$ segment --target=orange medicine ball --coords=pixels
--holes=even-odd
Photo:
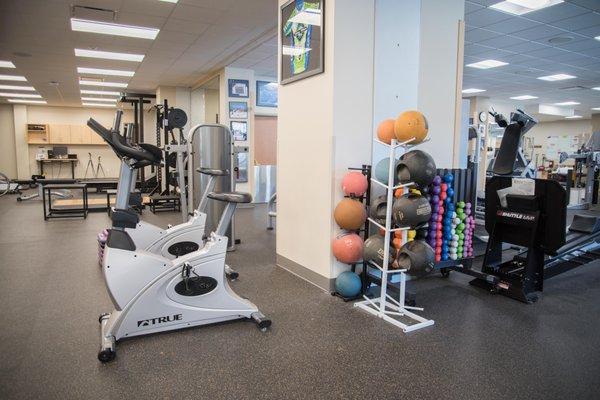
[[[386,119],[379,124],[377,130],[377,136],[379,140],[390,145],[391,141],[395,136],[394,128],[395,120],[391,119]]]
[[[345,198],[337,205],[334,211],[334,218],[336,222],[342,229],[351,230],[357,230],[361,228],[367,217],[366,210],[363,203],[353,199]]]
[[[409,144],[414,144],[421,143],[427,137],[428,129],[428,122],[424,115],[418,111],[412,110],[401,113],[394,123],[394,131],[396,139],[400,142],[406,142],[412,138],[416,138]]]

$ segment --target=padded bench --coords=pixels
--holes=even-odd
[[[43,204],[44,220],[47,220],[51,218],[58,218],[81,217],[86,218],[89,210],[88,203],[88,193],[86,184],[76,183],[68,183],[62,184],[56,183],[43,185],[42,192],[42,200]],[[72,207],[53,208],[52,201],[53,192],[59,190],[67,190],[71,191],[78,190],[82,190],[82,197],[81,204],[76,200],[70,200],[74,202]]]

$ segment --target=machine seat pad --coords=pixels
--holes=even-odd
[[[207,175],[218,176],[225,176],[229,175],[229,170],[216,169],[208,168],[201,167],[196,169],[197,172]]]
[[[129,209],[113,209],[111,219],[112,219],[113,227],[120,228],[135,228],[139,222],[139,215],[135,212]]]
[[[600,231],[600,220],[598,217],[578,214],[575,214],[572,222],[568,230],[572,232],[577,232],[589,234],[596,233]]]
[[[212,192],[208,194],[208,198],[220,201],[232,203],[248,203],[252,202],[252,198],[251,194],[242,192],[228,192],[220,193]]]
[[[135,251],[136,249],[135,244],[127,232],[119,230],[111,229],[107,238],[106,245],[108,247],[113,248],[130,251]]]

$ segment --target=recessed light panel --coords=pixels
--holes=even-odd
[[[600,87],[594,87],[591,89],[600,91]]]
[[[0,92],[0,97],[6,97],[25,98],[42,98],[42,96],[38,94],[24,93],[10,93]]]
[[[35,88],[31,86],[26,86],[6,85],[0,85],[0,89],[3,90],[10,90],[29,91],[35,91]]]
[[[101,69],[97,68],[77,67],[77,72],[81,74],[94,74],[98,75],[117,76],[121,76],[130,77],[134,76],[135,72],[133,71],[121,70]]]
[[[82,105],[86,106],[97,107],[114,107],[117,105],[113,104],[97,103],[82,102]]]
[[[1,61],[0,59],[0,68],[16,68],[15,66],[12,62],[8,61]]]
[[[159,29],[135,26],[116,24],[104,22],[85,20],[81,19],[71,18],[71,28],[73,31],[77,31],[101,34],[108,35],[112,35],[130,37],[154,40],[160,31]]]
[[[22,103],[41,104],[47,104],[47,102],[43,100],[36,100],[18,99],[8,99],[9,102],[14,103]]]
[[[577,105],[581,104],[581,103],[573,101],[568,101],[564,102],[554,103],[554,105],[561,106],[568,106]]]
[[[506,0],[492,5],[489,7],[503,12],[515,15],[522,15],[530,12],[535,11],[552,6],[558,4],[563,3],[563,0]]]
[[[484,60],[479,62],[468,64],[465,66],[469,67],[481,69],[486,69],[498,67],[506,65],[508,65],[508,63],[496,60],[490,59],[486,60]]]
[[[568,116],[564,118],[566,119],[580,119],[583,117],[579,115],[571,115],[573,116]]]
[[[600,111],[600,107],[594,107],[596,108],[592,108],[591,110]]]
[[[83,94],[105,95],[118,96],[120,96],[120,92],[112,91],[91,90],[89,90],[83,89],[79,91]]]
[[[0,81],[27,81],[27,80],[24,76],[10,75],[0,75]]]
[[[522,95],[520,96],[510,97],[510,99],[517,100],[528,100],[535,99],[539,98],[537,96],[527,95]]]
[[[83,57],[103,59],[118,60],[127,61],[140,62],[144,59],[144,55],[138,54],[124,53],[101,51],[81,49],[74,49],[75,55],[79,57]]]
[[[80,79],[79,84],[82,86],[89,86],[108,87],[125,88],[129,85],[127,83],[117,82],[107,82],[91,80]]]
[[[466,89],[462,90],[462,93],[467,94],[471,94],[476,93],[485,92],[486,90],[474,88],[468,88],[470,89]]]
[[[100,102],[109,102],[113,103],[117,101],[117,99],[115,98],[106,98],[88,97],[81,97],[81,100],[91,102],[99,101]]]
[[[539,77],[537,79],[548,81],[558,81],[562,80],[573,79],[577,77],[575,76],[574,76],[566,74],[553,74],[555,75],[551,75]]]

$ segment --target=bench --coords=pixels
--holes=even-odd
[[[88,193],[86,184],[76,183],[56,183],[52,184],[47,184],[42,186],[42,198],[43,204],[44,220],[47,220],[51,218],[58,218],[81,217],[86,218],[89,210],[88,203]],[[53,208],[52,205],[52,196],[55,195],[57,190],[69,190],[67,191],[81,190],[82,194],[82,202],[80,206],[79,201],[74,201],[73,203],[77,207]]]

